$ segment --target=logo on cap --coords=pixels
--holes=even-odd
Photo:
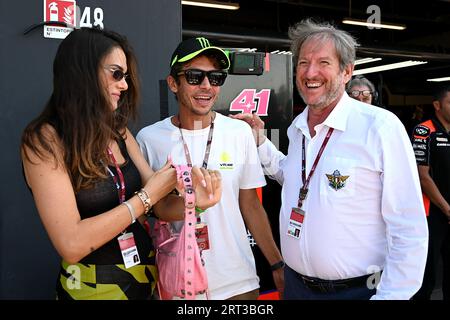
[[[209,40],[203,37],[194,38],[188,39],[180,43],[173,53],[170,66],[173,67],[177,63],[186,62],[196,57],[203,52],[207,50],[215,53],[214,57],[216,58],[222,69],[228,69],[230,65],[230,61],[226,52],[220,48],[215,46],[211,46]]]

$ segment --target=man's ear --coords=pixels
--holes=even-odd
[[[354,68],[354,65],[352,64],[350,64],[346,66],[343,71],[344,79],[344,84],[346,84],[351,80]]]
[[[175,78],[171,75],[168,75],[166,79],[168,86],[171,91],[176,94],[178,90],[178,85]]]
[[[433,100],[433,104],[435,111],[439,111],[441,109],[441,105],[439,101],[435,100],[434,102]]]

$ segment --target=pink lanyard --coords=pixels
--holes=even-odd
[[[298,208],[302,208],[303,200],[305,200],[308,192],[308,187],[312,176],[315,171],[316,167],[325,148],[333,132],[334,128],[329,128],[326,136],[323,141],[309,174],[306,179],[306,162],[305,139],[305,135],[303,135],[302,142],[302,179],[303,185],[300,189],[298,203]]]
[[[122,172],[111,150],[108,146],[107,150],[108,154],[110,157],[116,169],[118,176],[119,176],[120,184],[113,172],[107,167],[108,172],[109,172],[113,179],[117,189],[120,203],[122,203],[125,201],[126,191],[124,177]]]
[[[202,167],[206,169],[208,163],[210,152],[213,136],[214,126],[214,122],[212,116],[211,118],[211,122],[208,137],[207,143],[205,151],[204,158],[202,165]],[[189,150],[182,133],[181,125],[181,121],[179,116],[178,114],[179,129],[184,148],[187,164],[190,168],[191,167],[193,166]]]

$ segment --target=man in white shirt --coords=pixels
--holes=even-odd
[[[259,282],[246,228],[250,231],[272,268],[275,285],[279,291],[283,290],[283,262],[279,251],[274,241],[267,216],[257,196],[256,188],[261,187],[266,183],[250,128],[243,122],[234,120],[212,111],[214,105],[220,93],[220,87],[225,81],[230,62],[227,55],[222,49],[210,45],[206,38],[193,38],[181,42],[172,55],[170,67],[171,71],[167,79],[169,88],[176,96],[179,106],[179,113],[145,128],[138,133],[137,138],[145,157],[153,168],[159,168],[164,165],[169,154],[174,164],[190,164],[220,171],[222,179],[222,197],[219,203],[199,215],[197,227],[208,229],[206,239],[202,238],[202,257],[205,262],[209,288],[209,299],[256,299],[258,295]]]
[[[282,253],[286,263],[284,298],[289,299],[410,299],[421,286],[427,252],[427,226],[414,154],[403,125],[395,115],[383,109],[368,105],[349,97],[345,91],[345,85],[351,78],[354,66],[356,41],[346,32],[336,29],[327,23],[319,24],[305,19],[290,29],[296,74],[296,85],[307,107],[293,122],[287,132],[290,143],[287,156],[278,151],[274,145],[260,133],[257,137],[258,151],[264,171],[282,184],[282,205],[280,213],[280,232]],[[255,130],[263,128],[264,123],[256,116],[237,116],[248,122]]]

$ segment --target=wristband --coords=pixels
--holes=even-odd
[[[270,266],[271,271],[275,271],[279,269],[284,267],[285,266],[285,262],[282,260],[280,260],[280,261]]]
[[[126,201],[122,202],[122,204],[123,204],[127,207],[131,217],[131,224],[133,224],[136,220],[135,216],[135,211],[131,204]]]
[[[207,210],[204,210],[196,206],[195,205],[195,209],[196,213],[201,214],[205,212]]]

